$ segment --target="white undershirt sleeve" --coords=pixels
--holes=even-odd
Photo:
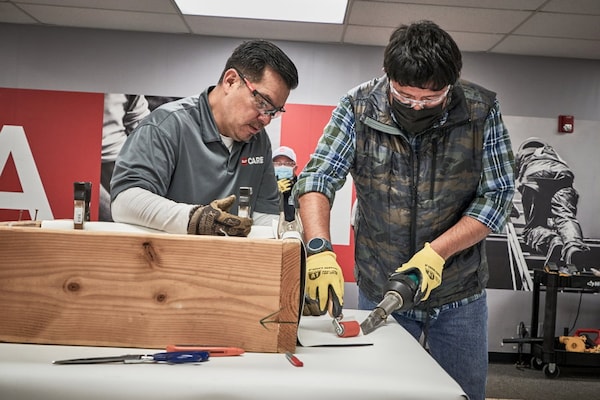
[[[253,225],[262,226],[272,226],[274,220],[278,221],[279,220],[279,216],[275,214],[267,214],[258,212],[254,212],[252,215],[253,221]]]
[[[184,203],[178,203],[155,194],[145,189],[134,187],[121,192],[111,204],[112,217],[115,222],[119,222],[148,227],[170,233],[187,234],[187,229],[191,209],[196,206]],[[268,214],[253,212],[253,225],[268,226],[272,226],[273,220],[278,220],[279,216],[275,214]]]
[[[178,203],[155,194],[142,188],[134,187],[121,192],[111,204],[112,219],[116,222],[126,223],[148,227],[170,233],[187,234],[187,227],[189,220],[189,216],[191,209],[196,206],[183,203]]]

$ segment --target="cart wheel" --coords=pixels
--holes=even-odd
[[[532,357],[530,361],[531,367],[537,370],[542,370],[542,369],[544,365],[543,361],[540,358],[536,357]]]
[[[545,364],[543,367],[543,371],[547,378],[553,379],[558,377],[560,373],[559,367],[555,364]]]

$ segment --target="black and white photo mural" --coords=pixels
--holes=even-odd
[[[504,117],[510,133],[515,159],[515,182],[516,190],[511,215],[504,234],[490,236],[487,240],[488,257],[490,265],[490,279],[488,287],[498,289],[531,290],[533,271],[548,266],[565,274],[598,274],[600,267],[600,206],[596,203],[599,197],[597,173],[600,168],[600,159],[594,154],[599,145],[600,125],[597,121],[578,121],[577,129],[571,134],[558,133],[555,119]]]

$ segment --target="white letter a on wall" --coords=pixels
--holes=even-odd
[[[22,189],[22,193],[12,192],[0,192],[0,209],[28,210],[31,218],[34,218],[37,209],[37,220],[46,220],[53,219],[53,215],[29,145],[23,127],[6,125],[1,128],[0,135],[0,175],[4,169],[11,153],[13,158]]]

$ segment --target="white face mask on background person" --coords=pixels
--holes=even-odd
[[[293,167],[285,166],[274,166],[276,178],[279,179],[289,179],[293,178],[294,174],[294,169]]]

